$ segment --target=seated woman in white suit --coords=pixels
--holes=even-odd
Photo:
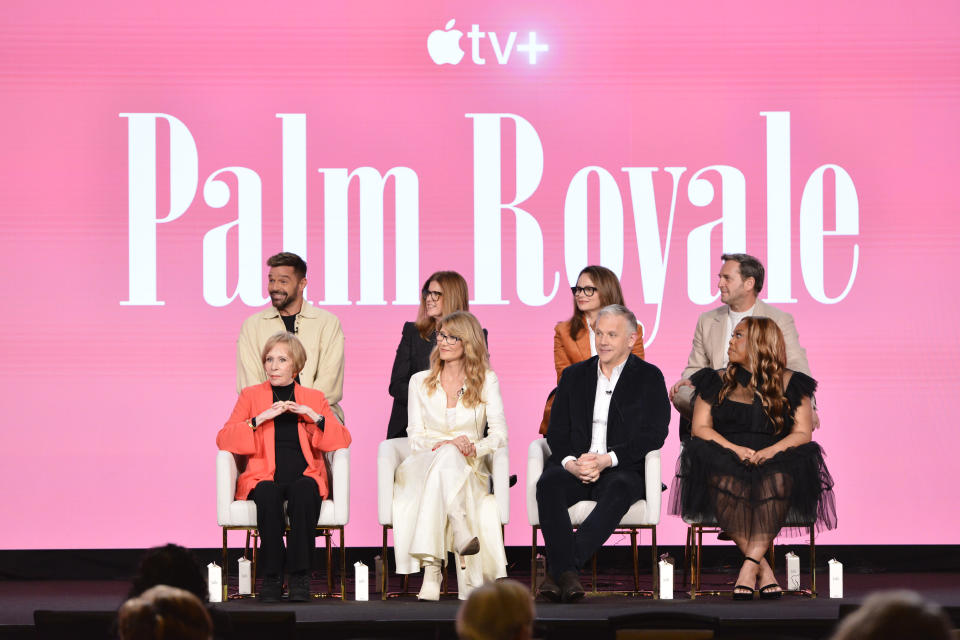
[[[460,599],[466,599],[471,589],[491,580],[506,576],[506,560],[499,517],[495,501],[489,492],[490,454],[507,443],[507,430],[497,376],[490,368],[481,324],[469,312],[457,311],[446,316],[440,321],[436,347],[430,355],[431,369],[413,374],[409,386],[407,434],[413,453],[401,463],[396,472],[393,507],[394,546],[398,574],[411,574],[424,568],[423,585],[418,595],[421,600],[438,600],[440,591],[442,562],[451,550],[459,556],[458,587]]]

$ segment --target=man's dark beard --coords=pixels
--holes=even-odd
[[[271,292],[271,302],[275,308],[279,311],[283,311],[288,305],[294,302],[297,299],[284,292],[277,292],[282,293],[284,297],[278,300],[274,299]]]

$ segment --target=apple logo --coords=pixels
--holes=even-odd
[[[427,43],[428,53],[435,64],[458,64],[464,56],[464,51],[460,48],[459,41],[464,34],[459,30],[451,30],[456,20],[452,18],[446,25],[444,30],[435,30],[430,33]]]

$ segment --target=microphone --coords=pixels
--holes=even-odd
[[[459,391],[458,389],[457,397],[460,398],[463,396],[464,392],[463,388],[462,387]]]
[[[607,390],[604,392],[608,395],[612,395],[612,390]]]

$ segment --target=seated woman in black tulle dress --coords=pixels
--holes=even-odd
[[[699,393],[694,409],[691,440],[686,443],[680,457],[671,502],[671,514],[713,516],[745,556],[733,593],[734,599],[752,599],[758,581],[760,598],[779,598],[782,590],[764,556],[772,540],[779,534],[790,510],[815,523],[818,529],[833,529],[836,525],[832,478],[824,465],[822,448],[812,441],[812,397],[817,383],[807,375],[786,369],[786,354],[783,336],[775,322],[765,317],[746,317],[735,327],[728,350],[730,364],[724,372],[704,369],[696,374],[694,382]]]

